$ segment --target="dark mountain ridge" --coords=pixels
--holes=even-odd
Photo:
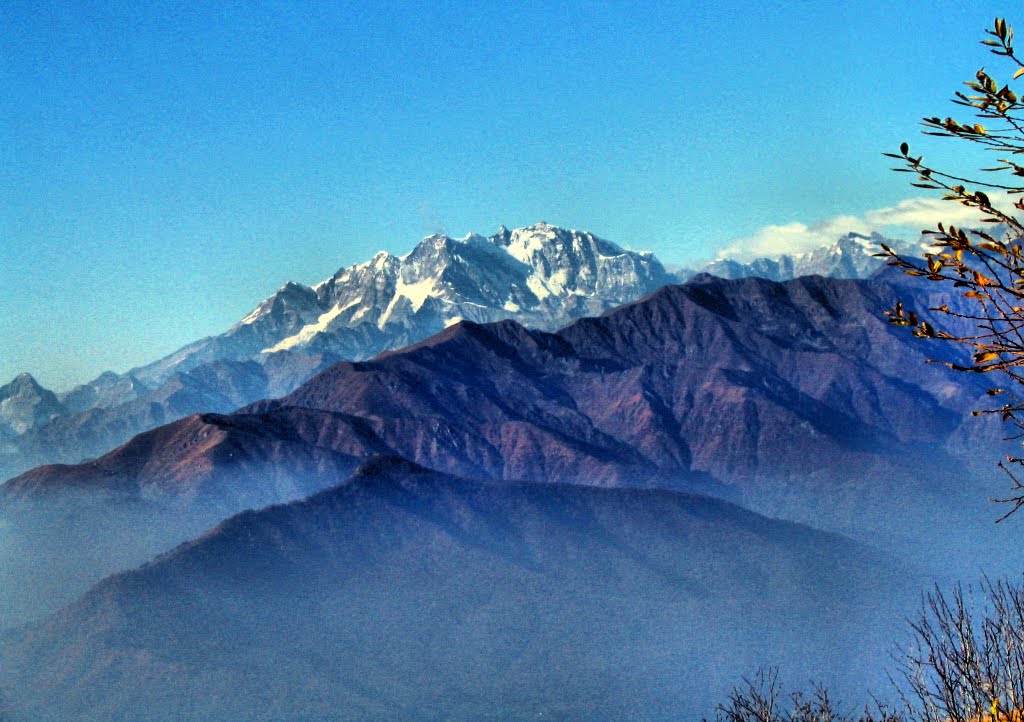
[[[888,284],[806,277],[782,285],[757,279],[728,282],[700,276],[685,286],[672,286],[599,318],[582,320],[555,334],[528,330],[511,321],[482,325],[464,321],[421,343],[367,362],[340,362],[282,399],[255,403],[234,416],[264,415],[262,433],[272,435],[282,413],[321,449],[340,449],[369,432],[377,450],[390,450],[431,467],[471,476],[570,481],[583,474],[589,482],[616,485],[666,484],[666,474],[685,486],[688,476],[710,475],[726,485],[761,480],[790,481],[827,470],[863,469],[865,463],[921,444],[934,453],[937,441],[954,436],[986,387],[982,380],[924,363],[926,351],[937,351],[890,327],[880,315],[899,291]],[[64,467],[44,467],[9,482],[7,492],[60,485],[67,475],[88,476],[88,464],[73,473]],[[350,424],[316,433],[325,412],[363,421],[358,434]],[[99,464],[108,478],[118,476],[116,459],[146,453],[134,443]],[[157,470],[191,468],[184,449]],[[311,411],[320,412],[302,424],[295,420]]]
[[[652,254],[627,250],[587,232],[557,228],[544,222],[486,237],[474,233],[458,240],[439,234],[425,238],[403,257],[381,252],[368,261],[342,269],[312,288],[292,281],[285,284],[224,333],[197,340],[167,356],[123,374],[107,373],[66,393],[55,396],[45,413],[23,416],[14,424],[6,422],[0,388],[0,480],[46,463],[75,463],[98,455],[144,431],[193,413],[225,412],[260,399],[281,396],[338,360],[366,360],[381,352],[415,343],[462,319],[485,323],[511,317],[531,328],[553,331],[578,318],[595,315],[670,283],[689,280],[696,271],[668,272]],[[727,278],[760,277],[782,282],[809,273],[841,278],[869,278],[884,262],[872,256],[883,242],[907,255],[921,255],[922,245],[851,232],[812,252],[757,260],[751,263],[721,260],[701,265],[701,271]]]

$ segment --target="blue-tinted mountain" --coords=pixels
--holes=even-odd
[[[108,578],[58,615],[6,637],[0,651],[0,690],[12,719],[507,719],[512,718],[699,719],[740,675],[761,664],[785,664],[789,674],[813,677],[861,702],[866,686],[882,682],[876,671],[894,625],[899,627],[908,581],[905,571],[847,539],[763,517],[722,501],[659,490],[612,489],[556,484],[485,483],[438,474],[392,457],[376,457],[362,466],[351,480],[305,500],[240,515],[139,569]]]
[[[44,388],[29,373],[22,373],[7,385],[0,387],[0,438],[19,436],[32,428],[42,425],[56,417],[66,413],[66,409],[54,393]]]
[[[0,480],[45,463],[72,463],[101,454],[141,432],[192,413],[228,411],[263,398],[281,396],[339,360],[361,360],[417,342],[461,320],[489,322],[510,318],[530,328],[552,331],[578,318],[591,316],[636,299],[668,283],[691,279],[698,271],[667,271],[652,254],[628,251],[593,234],[541,224],[510,231],[504,228],[488,238],[474,233],[458,240],[441,235],[429,236],[403,257],[381,252],[369,261],[342,269],[313,288],[289,281],[225,333],[191,343],[162,359],[124,374],[107,373],[60,396],[46,413],[24,417],[14,426],[0,422]],[[699,271],[727,278],[758,277],[781,281],[814,274],[840,278],[868,278],[884,264],[874,256],[882,242],[910,254],[920,253],[920,246],[874,235],[849,233],[830,245],[807,252],[751,261],[717,260],[701,265]]]
[[[370,361],[338,363],[280,400],[259,402],[228,418],[265,418],[269,429],[277,415],[333,414],[335,418],[359,420],[384,447],[432,467],[483,478],[572,480],[577,473],[605,486],[664,484],[665,476],[708,475],[729,484],[738,479],[793,480],[865,466],[872,459],[953,434],[986,386],[978,380],[924,362],[931,348],[888,325],[881,314],[900,290],[887,283],[807,277],[783,284],[757,279],[726,281],[702,275],[684,286],[669,286],[643,300],[595,318],[581,320],[554,334],[528,329],[511,320],[489,324],[462,322],[420,343]],[[13,481],[8,488],[48,488],[71,472],[42,468]],[[351,438],[347,431],[314,439],[320,447],[339,448]]]

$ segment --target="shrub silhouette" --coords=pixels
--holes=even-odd
[[[802,693],[782,694],[776,670],[761,671],[734,691],[727,702],[718,707],[716,722],[979,722],[983,720],[1024,721],[1024,585],[986,580],[977,588],[959,586],[945,594],[937,587],[925,596],[923,606],[911,625],[912,641],[898,647],[894,655],[896,668],[891,677],[896,708],[879,705],[859,713],[844,712],[823,687],[814,688],[809,696]]]

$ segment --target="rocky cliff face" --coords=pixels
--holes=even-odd
[[[284,350],[314,349],[357,361],[420,340],[460,320],[488,322],[512,317],[531,327],[552,330],[582,316],[595,314],[653,291],[672,279],[653,255],[628,251],[586,232],[562,229],[544,223],[511,231],[503,228],[491,238],[473,234],[457,240],[438,234],[425,239],[402,258],[381,251],[371,261],[341,270],[314,288],[289,285],[259,306],[225,336],[259,336],[265,355]],[[291,316],[281,310],[290,307]]]

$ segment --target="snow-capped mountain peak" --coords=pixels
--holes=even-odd
[[[304,322],[260,349],[265,353],[301,349],[330,350],[350,358],[365,358],[392,347],[416,340],[463,319],[486,322],[514,316],[540,328],[554,328],[582,315],[597,313],[651,291],[672,280],[652,254],[631,252],[586,232],[566,230],[543,222],[510,231],[503,226],[491,237],[470,233],[458,240],[439,233],[425,237],[409,253],[399,257],[381,250],[370,261],[344,268],[320,284],[292,291],[281,301],[285,288],[263,303],[241,323],[268,317],[275,305],[292,301],[290,308],[305,313]]]
[[[0,389],[0,472],[16,473],[36,464],[78,460],[95,455],[154,425],[197,411],[225,411],[264,397],[284,395],[319,371],[342,359],[358,361],[416,342],[460,321],[488,322],[511,318],[533,328],[553,329],[637,299],[665,285],[684,281],[696,271],[667,272],[652,253],[630,251],[585,231],[568,230],[543,222],[515,230],[503,226],[492,236],[471,233],[456,240],[440,233],[423,239],[401,257],[382,251],[365,261],[342,268],[313,287],[289,281],[224,333],[192,342],[169,355],[124,374],[107,374],[56,397],[25,376]],[[883,240],[898,251],[919,255],[928,249],[875,236],[851,233],[822,249],[746,263],[720,259],[700,269],[727,278],[756,275],[780,281],[807,274],[864,277],[879,269],[883,260],[871,257]],[[54,438],[63,438],[61,455],[40,456],[35,450]]]
[[[684,271],[677,273],[677,279],[683,281],[697,273],[702,272],[730,279],[755,276],[777,281],[786,281],[800,276],[815,275],[839,278],[868,278],[885,265],[885,261],[873,255],[880,252],[882,242],[904,255],[919,256],[926,252],[922,244],[888,238],[876,232],[869,234],[850,232],[841,236],[833,243],[810,250],[760,258],[745,262],[730,258],[719,258],[704,265],[695,271]]]
[[[509,236],[508,244],[504,246],[508,254],[529,265],[536,254],[543,253],[544,249],[558,241],[557,229],[544,223],[539,223],[532,226],[513,231]]]
[[[238,326],[245,325],[250,325],[271,314],[280,314],[293,313],[305,318],[306,312],[317,295],[315,290],[298,282],[289,281],[283,285],[271,296],[262,302],[251,312],[239,322]]]
[[[7,434],[17,435],[62,413],[63,408],[55,394],[41,386],[31,374],[23,373],[17,376],[8,384],[0,387],[0,444]]]

